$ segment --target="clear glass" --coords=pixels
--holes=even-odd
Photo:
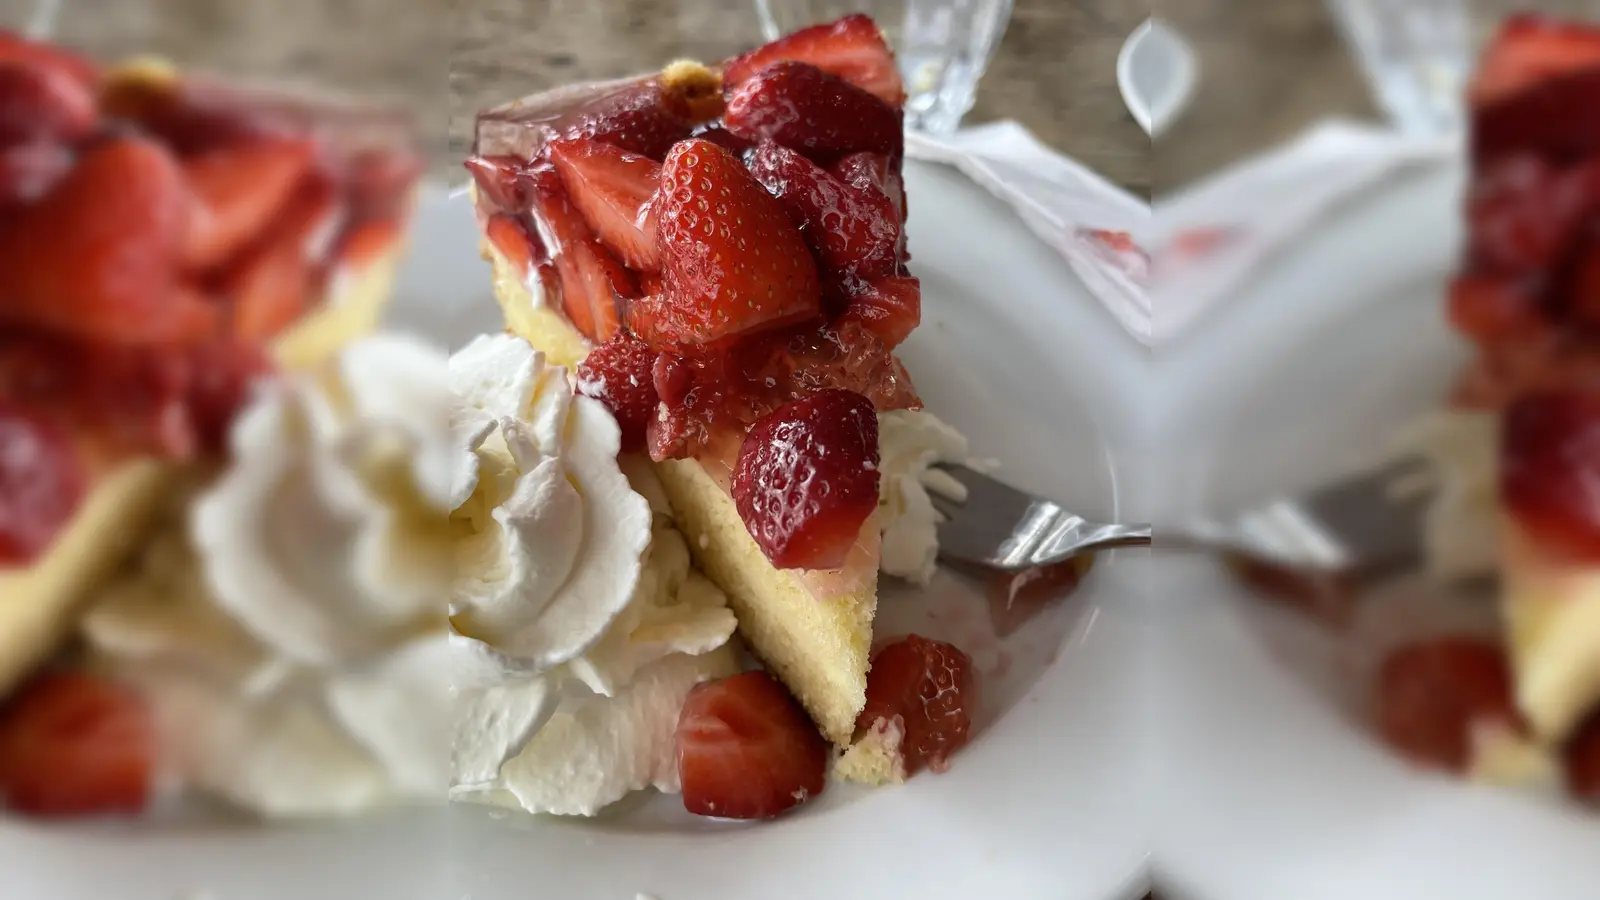
[[[1364,70],[1378,101],[1395,125],[1405,132],[1420,134],[1445,134],[1460,131],[1464,122],[1464,89],[1472,65],[1469,11],[1465,0],[1329,0],[1331,10]]]
[[[935,136],[954,132],[975,101],[977,85],[1004,33],[1012,11],[1012,0],[755,0],[766,37],[770,40],[797,29],[857,12],[868,13],[881,25],[896,51],[907,91],[906,122],[908,128]]]

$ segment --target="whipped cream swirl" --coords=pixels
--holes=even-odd
[[[448,782],[449,699],[440,675],[451,660],[444,604],[454,565],[447,516],[460,455],[450,432],[446,355],[411,340],[380,336],[352,345],[322,371],[270,384],[233,427],[231,464],[194,502],[187,529],[177,520],[151,545],[137,571],[111,588],[85,621],[86,635],[102,662],[146,688],[158,716],[170,765],[179,779],[268,816],[310,816],[349,813],[395,799],[440,799]]]
[[[479,338],[451,358],[457,444],[469,448],[453,497],[459,501],[451,520],[457,547],[457,574],[450,605],[460,710],[456,731],[453,796],[515,805],[533,812],[591,815],[628,792],[652,785],[667,791],[678,787],[672,746],[678,711],[693,684],[735,671],[727,642],[736,624],[722,593],[690,568],[689,556],[647,464],[619,465],[620,430],[604,405],[574,393],[564,368],[548,367],[523,339],[498,334]]]
[[[970,463],[968,441],[964,435],[925,410],[884,412],[879,418],[880,450],[880,520],[883,525],[881,571],[921,586],[928,586],[937,570],[938,538],[937,525],[944,520],[932,504],[931,493],[959,501],[965,499],[966,489],[958,480],[933,466],[940,463]]]

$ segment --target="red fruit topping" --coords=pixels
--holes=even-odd
[[[184,161],[184,170],[195,199],[184,259],[194,270],[204,269],[222,263],[248,243],[261,235],[293,197],[295,187],[311,166],[316,150],[311,142],[278,140],[236,145],[216,149]]]
[[[404,219],[409,211],[414,186],[424,172],[425,164],[421,158],[412,154],[378,150],[358,152],[344,169],[353,217],[365,220],[378,218],[396,220]]]
[[[485,226],[486,237],[495,249],[521,272],[528,272],[543,256],[543,249],[537,239],[519,217],[505,213],[496,213],[490,217]]]
[[[887,196],[873,187],[859,188],[846,184],[793,150],[769,142],[761,145],[750,160],[750,173],[781,202],[826,271],[855,274],[868,279],[897,271],[901,232],[898,210]]]
[[[190,355],[192,373],[187,386],[187,401],[189,413],[200,449],[211,456],[225,452],[234,420],[251,398],[254,386],[273,372],[273,364],[263,345],[230,341],[220,341],[198,347]]]
[[[868,675],[866,704],[856,723],[858,732],[871,728],[876,721],[900,718],[904,734],[901,748],[908,777],[926,766],[939,773],[947,769],[949,757],[968,743],[971,737],[971,710],[976,704],[975,674],[970,656],[949,643],[911,635],[879,648],[873,655]]]
[[[556,125],[557,136],[570,139],[584,139],[614,145],[624,150],[660,161],[674,144],[690,136],[695,123],[672,109],[662,99],[658,85],[650,84],[642,87],[627,89],[574,113]]]
[[[1502,648],[1489,641],[1474,637],[1452,636],[1421,641],[1396,649],[1382,664],[1376,686],[1379,723],[1385,740],[1415,762],[1455,772],[1465,771],[1472,761],[1472,730],[1476,725],[1501,722],[1516,728],[1518,721],[1513,699],[1511,677]]]
[[[28,563],[42,553],[71,518],[84,492],[86,477],[76,450],[67,434],[55,425],[12,404],[0,400],[0,567]]]
[[[1474,114],[1471,141],[1472,159],[1480,166],[1490,161],[1527,152],[1537,153],[1559,163],[1573,163],[1588,159],[1600,151],[1600,124],[1593,115],[1574,115],[1574,110],[1593,110],[1600,93],[1600,68],[1590,68],[1537,84],[1481,108]]]
[[[1507,17],[1483,54],[1469,90],[1470,102],[1477,107],[1488,104],[1555,77],[1581,70],[1600,66],[1600,29],[1588,24],[1549,18],[1535,14],[1524,13]]]
[[[812,155],[829,155],[860,150],[898,155],[904,143],[900,112],[879,98],[845,80],[806,63],[782,61],[762,70],[739,86],[729,97],[725,119],[726,128],[736,136],[753,142],[772,141]]]
[[[864,523],[877,507],[880,481],[877,413],[868,399],[845,390],[828,390],[783,406],[755,422],[743,443],[732,475],[731,492],[747,530],[777,568],[834,569],[841,568]]]
[[[520,213],[527,209],[529,201],[526,179],[528,167],[519,158],[507,156],[470,157],[464,164],[471,174],[477,187],[479,197],[499,212]]]
[[[693,814],[738,819],[773,818],[824,792],[828,746],[808,717],[777,679],[762,671],[752,671],[699,685],[691,691],[680,714],[676,735],[676,750],[685,808]]]
[[[861,189],[872,187],[883,193],[900,213],[900,220],[904,221],[907,213],[905,193],[901,174],[887,154],[860,152],[847,155],[834,164],[831,170],[835,176],[845,183]]]
[[[115,138],[97,145],[39,202],[0,225],[0,279],[6,283],[7,302],[0,306],[0,321],[24,324],[117,343],[171,343],[191,341],[214,330],[215,311],[192,293],[175,289],[175,269],[187,231],[191,207],[190,195],[177,164],[164,148],[143,138]]]
[[[31,40],[8,31],[0,31],[0,63],[16,63],[38,69],[64,73],[84,88],[93,89],[99,79],[99,72],[96,66],[87,60],[53,44]]]
[[[330,248],[318,244],[330,233],[342,211],[332,185],[318,180],[304,181],[268,229],[223,277],[221,289],[233,302],[233,334],[244,341],[264,341],[279,335],[310,307],[315,264],[325,258]]]
[[[1504,411],[1501,426],[1500,492],[1504,504],[1520,526],[1546,549],[1586,559],[1600,558],[1600,498],[1592,489],[1600,478],[1600,391],[1572,389],[1532,392],[1514,399]]]
[[[760,71],[783,59],[804,62],[843,78],[897,108],[904,103],[905,95],[893,54],[876,24],[867,15],[855,14],[833,22],[803,29],[730,60],[723,67],[724,84],[730,88],[739,86]]]
[[[621,428],[623,453],[644,450],[647,428],[660,402],[655,385],[653,371],[657,354],[626,330],[621,330],[605,343],[593,349],[577,368],[577,391],[600,401],[611,410]]]
[[[17,812],[40,817],[86,816],[113,813],[137,813],[145,808],[151,787],[156,741],[149,710],[140,697],[127,689],[91,675],[78,672],[48,672],[24,686],[0,713],[0,803]]]
[[[44,68],[0,60],[0,146],[35,140],[46,140],[73,143],[87,136],[94,128],[97,116],[93,95],[85,85],[60,68]]]
[[[1537,278],[1519,277],[1500,277],[1483,274],[1464,274],[1456,277],[1450,284],[1447,307],[1450,323],[1461,334],[1480,341],[1496,340],[1538,329],[1545,321],[1544,307],[1538,292],[1541,284]]]
[[[402,220],[391,218],[366,219],[361,224],[349,229],[340,237],[337,253],[338,265],[363,268],[377,261],[390,257],[403,237],[405,224]]]
[[[656,242],[657,222],[653,205],[648,204],[660,184],[661,165],[650,159],[607,144],[584,140],[567,140],[550,143],[548,152],[573,204],[583,216],[597,238],[617,255],[623,263],[636,269],[653,270],[659,266]]]
[[[990,616],[996,635],[1003,638],[1009,636],[1047,609],[1058,604],[1076,590],[1092,565],[1093,555],[1086,554],[1050,567],[1033,569],[1018,573],[997,573],[988,580],[986,590]]]
[[[847,279],[844,288],[848,301],[844,317],[846,321],[856,321],[879,337],[888,349],[896,348],[921,323],[920,280],[907,276],[883,276],[864,281],[857,279]]]
[[[1509,272],[1521,272],[1549,267],[1573,241],[1574,234],[1585,212],[1600,200],[1600,181],[1589,166],[1560,170],[1536,156],[1524,154],[1501,160],[1484,168],[1474,180],[1467,202],[1467,216],[1470,232],[1468,257],[1478,265]]]
[[[768,194],[730,152],[708,141],[695,139],[679,143],[669,154],[662,171],[659,204],[659,237],[665,295],[634,305],[633,329],[651,346],[710,344],[735,335],[773,328],[816,316],[820,308],[820,289],[815,264],[801,236],[774,197]]]
[[[73,153],[67,148],[57,143],[45,141],[20,144],[0,149],[0,213],[12,206],[33,202],[46,195],[73,166]]]
[[[560,281],[562,306],[570,322],[593,343],[601,343],[609,339],[620,326],[619,304],[638,295],[638,287],[632,275],[593,234],[569,198],[559,176],[551,166],[530,170],[527,176],[535,222],[543,244],[550,249]]]

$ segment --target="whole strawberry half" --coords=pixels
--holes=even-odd
[[[898,210],[892,201],[874,186],[859,187],[848,184],[795,151],[769,141],[757,148],[750,161],[750,172],[768,191],[778,198],[820,260],[827,273],[848,273],[868,278],[894,274],[898,267],[901,230]]]
[[[790,60],[804,62],[840,77],[873,94],[891,106],[900,107],[905,101],[904,87],[893,54],[876,23],[865,14],[853,14],[835,21],[802,29],[727,61],[723,68],[724,84],[731,88],[739,86],[760,71],[779,61]]]
[[[816,266],[800,233],[779,204],[728,150],[702,138],[679,142],[668,155],[661,171],[658,237],[663,293],[633,303],[629,324],[642,339],[656,348],[713,344],[738,335],[777,327],[819,315],[820,288]]]
[[[738,819],[771,818],[794,808],[824,791],[828,746],[810,720],[780,682],[765,672],[753,671],[697,686],[689,695],[680,714],[676,735],[676,752],[685,808],[693,814]]]
[[[834,569],[842,567],[866,520],[877,508],[880,476],[877,414],[871,402],[859,394],[833,389],[786,404],[755,422],[744,441],[732,476],[731,492],[746,528],[774,566],[779,568]]]
[[[900,748],[907,776],[926,766],[942,772],[949,757],[970,741],[972,731],[971,712],[976,703],[976,682],[972,661],[965,652],[946,642],[910,635],[875,650],[868,675],[867,702],[857,721],[858,732],[871,728],[878,720],[900,719],[903,736]]]
[[[658,354],[626,330],[620,330],[607,342],[593,349],[577,368],[577,389],[579,393],[597,400],[611,410],[621,430],[623,452],[635,452],[645,449],[647,427],[655,416],[660,401],[654,379],[654,369]]]
[[[904,142],[900,112],[875,96],[845,80],[804,62],[780,61],[759,72],[730,93],[724,120],[729,133],[752,142],[769,140],[814,156],[830,156],[859,151],[885,153],[898,157]]]

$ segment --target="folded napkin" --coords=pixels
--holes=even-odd
[[[1146,246],[1152,264],[1147,283],[1155,313],[1154,341],[1169,342],[1239,291],[1240,285],[1274,253],[1303,234],[1339,203],[1408,167],[1445,163],[1461,154],[1461,138],[1420,138],[1351,122],[1329,121],[1315,126],[1285,146],[1231,167],[1171,197],[1158,198]]]
[[[951,137],[935,138],[908,132],[906,150],[908,157],[951,165],[1013,208],[1025,224],[1049,246],[1058,252],[1088,288],[1135,338],[1148,345],[1153,339],[1153,311],[1147,281],[1149,274],[1149,256],[1140,248],[1141,236],[1149,231],[1152,215],[1150,205],[1036,139],[1029,131],[1016,122],[1004,121],[962,130]]]

